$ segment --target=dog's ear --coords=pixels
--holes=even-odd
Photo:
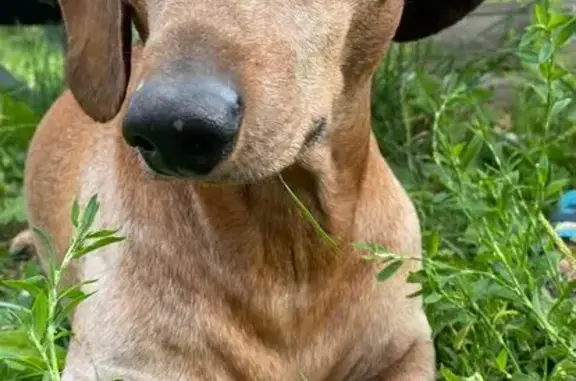
[[[131,35],[130,13],[124,0],[59,0],[67,36],[68,47],[66,61],[66,79],[69,87],[75,98],[86,114],[99,122],[105,122],[110,120],[118,113],[125,96],[130,73]]]
[[[397,42],[407,42],[421,39],[437,33],[455,24],[480,5],[485,0],[405,0],[404,8],[400,23],[393,40]]]

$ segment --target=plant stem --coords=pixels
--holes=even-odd
[[[56,326],[53,324],[56,319],[56,312],[58,307],[59,297],[58,287],[61,280],[63,272],[66,270],[73,258],[73,253],[78,250],[79,244],[82,240],[82,237],[78,236],[73,239],[73,241],[66,253],[59,268],[56,269],[54,273],[54,278],[49,292],[48,299],[49,306],[48,313],[48,325],[46,334],[46,338],[49,354],[49,367],[52,379],[51,381],[60,381],[61,379],[59,366],[55,343],[56,331]]]

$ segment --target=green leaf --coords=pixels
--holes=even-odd
[[[440,245],[440,236],[439,231],[435,230],[431,232],[431,233],[428,240],[427,241],[427,245],[426,252],[427,258],[433,258],[438,252]]]
[[[380,282],[384,281],[388,279],[395,274],[397,270],[401,267],[404,261],[403,259],[397,259],[392,261],[384,268],[384,269],[379,272],[377,278]]]
[[[538,63],[543,63],[550,59],[552,55],[553,51],[553,45],[549,41],[545,41],[547,42],[544,42],[538,54]]]
[[[99,231],[93,232],[87,235],[86,238],[91,239],[106,237],[116,234],[118,231],[118,229],[114,230],[108,230],[104,229]]]
[[[550,20],[549,25],[549,29],[553,30],[560,26],[564,24],[568,24],[574,20],[574,17],[566,14],[552,14]]]
[[[92,226],[95,220],[95,218],[99,209],[99,203],[97,195],[93,195],[89,200],[83,214],[82,222],[79,228],[81,232],[87,232]]]
[[[7,224],[13,221],[26,221],[26,218],[24,204],[24,198],[20,195],[13,197],[3,197],[0,213],[0,224]]]
[[[0,358],[4,363],[12,362],[27,370],[31,369],[35,371],[41,371],[45,369],[44,363],[34,344],[31,341],[26,331],[22,329],[6,331],[0,331]]]
[[[531,25],[526,28],[525,31],[521,37],[518,47],[519,50],[526,50],[530,44],[537,40],[542,36],[545,31],[541,26],[535,25]]]
[[[58,340],[62,339],[60,338],[70,337],[72,334],[72,332],[68,330],[61,327],[60,328],[58,334],[57,333],[54,337],[55,341]]]
[[[370,252],[368,253],[378,254],[385,253],[383,254],[390,253],[386,249],[379,244],[377,243],[356,242],[352,244],[360,250]]]
[[[85,294],[84,293],[81,289],[83,287],[87,285],[94,284],[98,281],[96,280],[89,280],[78,283],[71,287],[61,292],[58,297],[58,300],[61,301],[67,298],[74,298],[81,294]]]
[[[11,310],[19,312],[30,313],[30,309],[29,311],[26,307],[13,303],[12,303],[5,301],[0,301],[0,308],[8,309]]]
[[[0,133],[2,136],[2,141],[0,144],[3,147],[10,147],[17,149],[25,150],[34,132],[35,127],[41,119],[42,115],[34,110],[24,101],[19,99],[14,95],[0,89]]]
[[[71,219],[72,223],[75,228],[78,228],[80,212],[80,207],[77,199],[75,197],[71,210]]]
[[[77,259],[83,256],[100,248],[117,242],[123,241],[126,237],[119,237],[114,236],[102,238],[93,243],[85,247],[81,247],[76,251],[72,254],[72,258]]]
[[[549,15],[548,11],[542,3],[539,3],[534,6],[534,13],[536,21],[540,24],[544,26],[548,25]]]
[[[88,293],[83,293],[81,292],[69,297],[64,304],[64,306],[60,312],[58,318],[58,323],[61,323],[65,319],[69,317],[73,309],[77,307],[81,302],[92,296],[96,292]]]
[[[567,358],[558,363],[554,369],[551,376],[551,380],[556,381],[563,381],[570,380],[569,375],[573,380],[576,375],[576,361],[573,359]]]
[[[552,107],[550,116],[551,118],[555,117],[561,113],[567,106],[571,104],[572,100],[572,98],[563,98],[565,99],[558,100],[554,103]]]
[[[515,53],[520,59],[526,63],[531,64],[536,64],[540,63],[538,54],[535,53],[530,51],[519,51]]]
[[[27,373],[38,372],[44,371],[45,365],[41,357],[39,356],[32,356],[25,353],[14,354],[12,353],[6,354],[2,354],[2,350],[0,348],[0,358],[7,364],[12,368],[18,369],[18,368],[23,370]]]
[[[539,62],[538,69],[541,75],[544,79],[548,78],[550,74],[552,65],[554,65],[550,62],[546,62],[542,63]]]
[[[528,374],[522,373],[514,373],[511,378],[511,380],[516,381],[540,381],[543,379],[537,375],[532,373]]]
[[[553,345],[549,345],[538,349],[532,355],[532,360],[536,361],[537,360],[547,359],[551,359],[565,356],[565,350],[559,347]]]
[[[464,377],[462,381],[484,381],[484,379],[481,375],[481,374],[477,372],[472,375],[473,376],[468,377]]]
[[[56,251],[51,238],[44,230],[38,227],[32,227],[32,229],[40,238],[44,245],[44,248],[48,254],[49,261],[50,265],[50,270],[48,273],[48,279],[51,285],[53,284],[55,277],[55,272],[56,270],[54,266],[57,262],[56,255]]]
[[[457,350],[461,350],[464,345],[469,332],[473,326],[475,321],[471,321],[468,323],[462,328],[460,330],[454,337],[454,348]]]
[[[47,327],[49,323],[48,321],[49,305],[47,295],[43,292],[41,292],[36,295],[33,305],[31,309],[32,313],[32,330],[36,338],[41,339],[43,338]]]
[[[548,185],[545,193],[546,197],[557,197],[560,193],[570,182],[570,180],[565,178],[559,178],[561,179],[556,179],[551,181]]]
[[[550,164],[549,160],[547,156],[542,156],[539,161],[536,168],[537,172],[537,176],[538,182],[539,185],[543,185],[548,184],[550,175]]]
[[[30,340],[25,330],[21,329],[17,329],[19,330],[0,331],[0,348],[12,347],[19,348],[33,348],[34,344]]]
[[[574,291],[576,291],[576,279],[575,279],[566,283],[562,290],[561,294],[558,301],[562,301],[567,299],[571,297]]]
[[[550,81],[555,81],[562,78],[568,74],[569,72],[568,70],[561,66],[557,63],[556,63],[550,67],[548,71]]]
[[[458,79],[456,74],[455,73],[451,73],[443,77],[442,84],[442,92],[445,94],[451,94],[459,92],[459,89],[456,87],[463,84],[458,82]]]
[[[444,364],[442,364],[440,370],[441,375],[445,378],[446,381],[462,381],[462,378],[453,373],[453,372],[444,366]]]
[[[44,281],[44,277],[40,275],[36,275],[25,279],[11,279],[1,280],[0,284],[4,285],[7,287],[18,290],[22,290],[27,292],[34,297],[37,293],[41,291],[40,283]]]
[[[565,45],[576,33],[576,17],[570,22],[566,24],[558,33],[554,42],[554,48],[557,49]]]
[[[532,89],[536,95],[538,95],[539,100],[544,103],[547,99],[546,91],[544,88],[532,83],[530,83],[529,82],[528,87]]]
[[[482,135],[477,132],[467,145],[462,155],[461,160],[462,165],[465,170],[469,169],[471,163],[473,163],[477,158],[483,146],[484,142]]]
[[[498,355],[496,359],[496,364],[499,370],[505,372],[506,370],[508,358],[508,352],[504,349],[502,349]]]
[[[435,292],[432,292],[432,293],[428,295],[424,298],[424,302],[427,304],[433,304],[440,301],[443,297],[439,294]]]
[[[407,282],[410,283],[416,283],[420,284],[426,282],[427,280],[427,275],[424,269],[419,269],[421,270],[410,272],[410,273],[407,278]]]

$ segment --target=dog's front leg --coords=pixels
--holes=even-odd
[[[419,340],[414,342],[407,352],[394,364],[386,370],[384,374],[370,381],[433,381],[435,378],[435,354],[433,342],[430,340]]]

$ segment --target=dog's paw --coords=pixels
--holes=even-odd
[[[9,254],[13,261],[17,262],[21,262],[28,261],[32,259],[36,256],[36,250],[33,237],[33,232],[30,228],[21,232],[14,237],[11,242],[9,249]]]

